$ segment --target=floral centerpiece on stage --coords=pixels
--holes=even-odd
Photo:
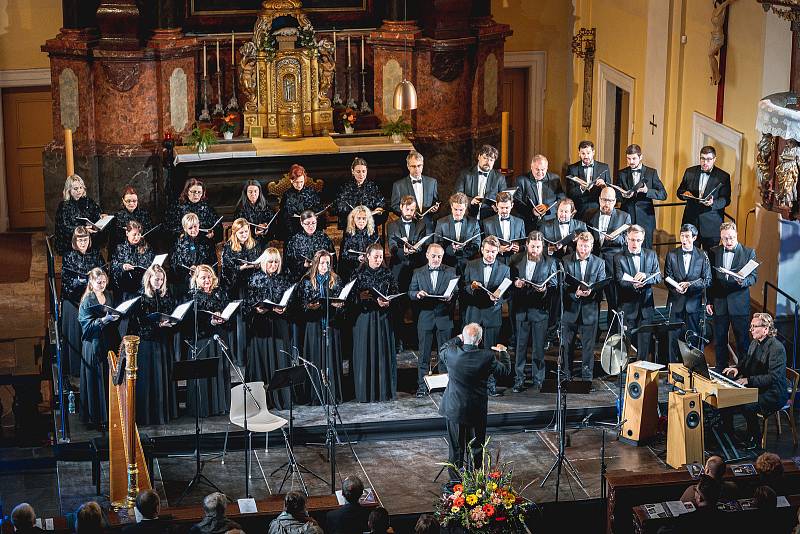
[[[342,124],[346,133],[353,133],[355,124],[357,120],[358,115],[357,111],[349,107],[346,107],[341,114],[341,118]]]
[[[498,454],[493,465],[486,448],[488,438],[483,447],[482,466],[459,469],[462,481],[452,485],[451,491],[445,491],[435,506],[435,516],[441,525],[456,532],[462,529],[466,532],[492,534],[530,532],[524,522],[536,505],[520,496],[512,487],[512,471],[508,463],[500,463]],[[452,464],[446,463],[445,467],[456,469]]]
[[[219,127],[219,129],[225,139],[232,139],[233,135],[236,130],[238,126],[238,114],[234,112],[230,112],[223,117]]]

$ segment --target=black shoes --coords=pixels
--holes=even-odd
[[[524,391],[526,389],[522,383],[518,383],[513,385],[512,392],[515,393],[520,393]]]
[[[502,395],[501,393],[497,391],[496,387],[492,387],[494,388],[487,388],[487,392],[488,396],[493,397],[498,397]]]
[[[426,389],[422,388],[419,388],[416,392],[415,396],[417,397],[415,398],[422,398],[428,395]]]

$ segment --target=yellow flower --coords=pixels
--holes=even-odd
[[[490,482],[487,484],[487,488],[491,491],[492,491],[496,490],[498,486],[497,485],[495,482]]]
[[[471,506],[477,503],[479,497],[474,494],[471,494],[466,497],[466,500],[467,504]]]
[[[451,512],[454,513],[458,513],[460,509],[460,508],[456,506],[452,506],[451,508]]]
[[[475,493],[478,497],[481,497],[482,495],[482,491],[481,489],[477,489]]]

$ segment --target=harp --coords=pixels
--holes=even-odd
[[[119,358],[113,351],[108,351],[109,369],[109,441],[110,499],[113,507],[117,509],[134,507],[136,498],[140,489],[151,489],[149,474],[136,423],[136,403],[137,355],[140,338],[136,336],[125,336],[121,342]]]

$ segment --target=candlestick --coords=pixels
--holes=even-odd
[[[74,164],[73,141],[72,130],[70,129],[64,129],[64,141],[65,155],[66,171],[67,177],[72,176],[74,173],[75,175]]]
[[[351,42],[350,35],[348,35],[347,38],[347,66],[351,68],[351,50],[350,46]]]
[[[206,44],[204,41],[203,46],[203,78],[207,77],[206,67],[207,59],[207,55]]]
[[[231,65],[233,66],[235,63],[235,32],[232,32],[231,43]]]
[[[220,55],[220,49],[219,40],[217,40],[216,43],[216,67],[218,72],[220,69],[219,57]]]
[[[336,52],[337,46],[337,40],[336,33],[337,32],[333,31],[333,56],[334,66],[335,66],[337,55],[337,50]]]
[[[508,138],[509,134],[508,130],[509,122],[509,112],[502,112],[501,117],[501,169],[508,169]]]
[[[365,40],[363,35],[361,38],[361,69],[364,70],[365,68]]]

